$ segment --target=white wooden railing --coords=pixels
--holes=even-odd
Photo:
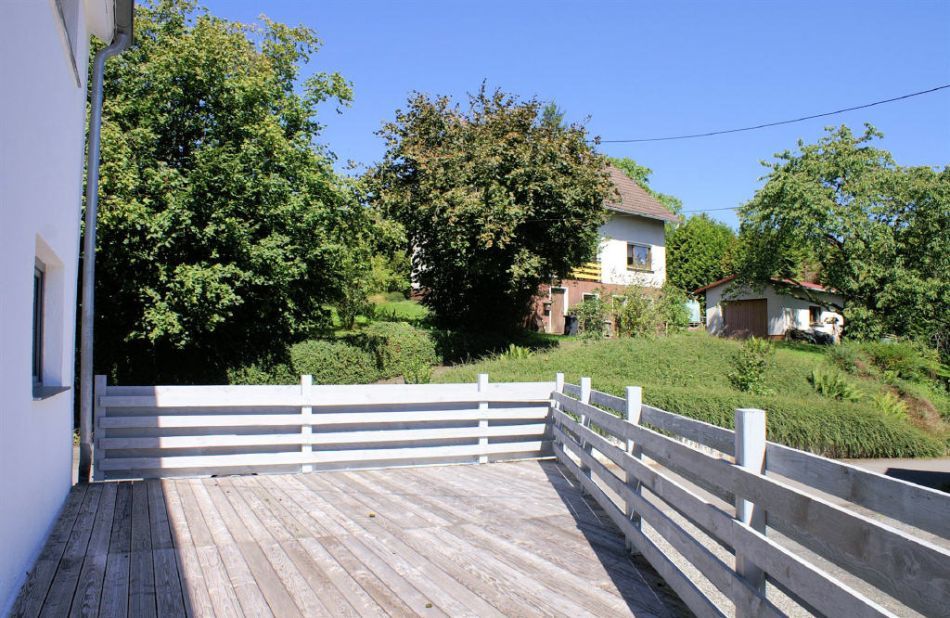
[[[625,399],[592,390],[589,378],[570,386],[559,373],[554,382],[489,383],[485,375],[470,384],[318,386],[304,375],[299,386],[108,386],[103,376],[95,378],[95,480],[456,463],[471,463],[555,456],[624,533],[631,548],[644,556],[697,615],[781,615],[787,601],[815,614],[836,616],[950,615],[950,495],[765,441],[765,414],[757,410],[737,410],[736,432],[644,405],[640,388],[628,387]]]
[[[289,472],[331,468],[496,461],[551,456],[548,419],[553,382],[538,382],[491,384],[484,375],[474,384],[312,386],[310,376],[303,376],[299,386],[109,386],[102,375],[95,380],[95,433],[94,476],[95,480],[267,472]]]
[[[906,615],[915,611],[931,617],[950,614],[950,495],[935,491],[766,441],[764,411],[736,410],[736,432],[642,405],[640,388],[630,387],[625,399],[592,390],[588,378],[579,385],[565,385],[552,395],[554,453],[627,537],[630,546],[645,557],[697,615],[784,615],[788,602],[817,614],[837,617]],[[695,569],[681,568],[686,561]]]

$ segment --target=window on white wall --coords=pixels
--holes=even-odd
[[[45,299],[46,276],[45,265],[37,259],[34,269],[33,286],[33,309],[32,332],[32,377],[34,386],[43,385],[43,357],[44,335]]]
[[[652,271],[652,253],[651,246],[635,243],[627,243],[627,270]]]

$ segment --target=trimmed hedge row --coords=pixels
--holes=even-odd
[[[768,418],[767,427],[769,440],[800,449],[835,458],[912,457],[935,457],[944,455],[945,447],[941,440],[922,431],[906,422],[877,413],[864,406],[843,402],[824,404],[811,402],[804,407],[801,400],[774,396],[766,397],[715,390],[698,391],[694,389],[654,385],[649,388],[648,404],[685,416],[724,427],[734,428],[734,409],[742,407],[758,407],[767,410]]]

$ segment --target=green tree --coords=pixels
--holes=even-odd
[[[592,151],[583,127],[542,121],[542,104],[535,99],[523,101],[499,91],[488,92],[483,85],[464,111],[445,97],[432,98],[416,93],[380,132],[388,145],[383,161],[367,174],[373,205],[404,226],[416,278],[437,321],[443,325],[497,330],[520,324],[539,285],[553,277],[565,277],[572,268],[594,257],[599,227],[606,215],[602,204],[611,191],[605,160]]]
[[[690,291],[717,280],[730,273],[726,272],[726,258],[735,240],[735,234],[729,226],[714,220],[705,214],[691,216],[681,224],[669,228],[666,235],[667,269],[668,281],[681,289]]]
[[[332,155],[315,141],[321,129],[315,118],[318,104],[331,100],[345,105],[351,95],[350,85],[338,74],[318,74],[299,80],[299,67],[321,44],[311,30],[265,20],[259,25],[244,25],[217,18],[186,0],[165,0],[136,7],[135,46],[109,63],[103,119],[103,154],[97,261],[96,371],[108,371],[121,380],[195,381],[221,379],[227,367],[286,348],[286,344],[328,326],[327,304],[342,300],[362,262],[359,252],[367,233],[366,218],[348,186],[332,171]]]
[[[621,170],[630,178],[667,208],[672,214],[679,214],[682,210],[683,205],[681,200],[674,196],[658,192],[652,189],[649,184],[650,177],[653,173],[652,169],[639,164],[635,160],[626,157],[620,158],[608,157],[611,164]]]
[[[928,167],[898,167],[889,153],[872,144],[881,134],[869,125],[861,136],[844,126],[833,128],[815,144],[798,143],[798,152],[783,152],[770,164],[766,183],[740,211],[740,244],[736,264],[743,279],[751,283],[771,277],[795,278],[802,271],[802,262],[814,261],[819,281],[840,291],[845,299],[846,333],[868,339],[891,333],[923,341],[947,353],[950,322],[950,167],[938,172]],[[807,291],[790,285],[789,293],[808,296]]]

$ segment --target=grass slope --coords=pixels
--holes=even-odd
[[[521,359],[498,357],[452,368],[435,379],[439,382],[474,382],[478,373],[488,373],[492,381],[520,381],[553,380],[555,372],[564,372],[568,382],[576,384],[581,376],[591,376],[594,389],[622,396],[625,385],[643,386],[645,403],[677,413],[725,427],[732,427],[734,410],[740,407],[755,407],[767,410],[769,439],[794,447],[834,457],[914,457],[944,455],[944,441],[916,427],[907,419],[890,417],[876,410],[869,396],[882,386],[869,378],[854,382],[868,396],[856,403],[825,398],[814,391],[807,379],[813,367],[826,364],[824,351],[817,347],[780,344],[768,380],[774,395],[752,395],[735,390],[728,380],[729,360],[738,348],[739,342],[707,336],[701,332],[655,339],[626,339],[595,341],[564,340],[560,347]]]

